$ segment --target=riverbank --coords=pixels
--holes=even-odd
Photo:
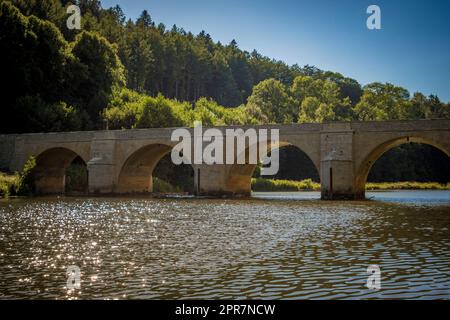
[[[306,179],[301,181],[287,180],[279,180],[260,178],[252,178],[252,191],[267,191],[265,192],[272,191],[320,191],[320,183],[315,182],[310,179]]]
[[[320,191],[320,183],[315,182],[310,179],[300,181],[286,180],[276,180],[260,178],[252,178],[252,191]],[[380,183],[366,183],[366,190],[450,190],[450,183],[442,184],[435,182],[384,182]]]
[[[8,196],[13,195],[17,194],[20,179],[18,174],[9,174],[0,172],[0,197],[10,197]]]
[[[13,196],[23,195],[20,189],[20,184],[21,178],[20,174],[16,173],[8,173],[0,172],[0,198],[7,198]],[[169,193],[180,194],[184,193],[182,189],[178,186],[174,186],[167,182],[156,177],[153,177],[153,188],[155,193],[159,193],[164,194]],[[71,191],[70,194],[73,195],[84,195],[84,192]]]
[[[23,170],[19,173],[12,173],[0,172],[0,198],[7,198],[10,196],[28,196],[34,194],[34,175],[33,171],[36,165],[35,157],[30,157],[25,164]]]
[[[315,182],[310,179],[300,181],[288,180],[278,180],[259,178],[252,178],[252,191],[260,192],[285,192],[308,191],[320,191],[320,183]],[[379,190],[450,190],[450,183],[442,184],[435,182],[384,182],[382,183],[366,183],[366,190],[372,191]],[[4,173],[0,172],[0,198],[6,198],[20,194],[20,175]],[[174,186],[163,180],[154,177],[153,182],[154,192],[163,194],[168,193],[184,193],[180,187]]]
[[[385,182],[381,183],[366,183],[366,190],[450,190],[450,183],[445,184],[441,184],[436,182]]]

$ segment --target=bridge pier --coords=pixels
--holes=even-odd
[[[94,159],[88,162],[88,188],[90,194],[112,194],[114,191],[114,186],[115,166],[108,164],[104,164],[99,160]]]
[[[322,161],[321,166],[321,198],[325,200],[352,200],[357,198],[354,192],[353,177],[353,161]]]
[[[90,160],[87,164],[88,170],[88,184],[90,194],[110,194],[114,192],[114,188],[116,177],[116,167],[114,161],[114,157],[116,142],[113,133],[106,131],[100,133],[92,140],[90,154]]]
[[[231,165],[194,165],[194,189],[198,195],[231,197],[236,196],[249,196],[251,192],[251,173],[246,175],[236,175],[235,168]],[[240,165],[240,167],[248,167],[248,165]]]
[[[353,145],[353,132],[350,123],[325,123],[321,135],[321,161],[320,165],[321,185],[321,199],[332,200],[355,199],[354,176]]]

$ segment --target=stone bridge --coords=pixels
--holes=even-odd
[[[89,190],[89,194],[126,194],[152,192],[152,173],[157,164],[178,142],[171,141],[172,128],[120,130],[54,133],[0,135],[0,170],[20,171],[29,157],[33,155],[38,160],[35,175],[37,192],[41,194],[58,194],[65,192],[65,170],[76,157],[81,157],[87,165]],[[296,146],[310,158],[320,174],[321,184],[321,194],[323,199],[359,199],[365,196],[365,185],[368,174],[373,163],[386,151],[401,144],[416,142],[432,145],[450,156],[450,120],[433,120],[362,122],[335,122],[316,124],[271,125],[255,126],[254,129],[279,129],[281,146],[290,145]],[[195,190],[204,195],[248,195],[251,190],[251,179],[255,166],[250,164],[214,165],[193,165],[195,177]],[[223,132],[228,128],[240,128],[247,130],[248,126],[216,127]]]

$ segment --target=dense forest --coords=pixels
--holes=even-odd
[[[313,66],[289,65],[262,55],[255,50],[251,52],[241,50],[235,40],[227,44],[215,42],[207,32],[203,31],[196,35],[177,26],[168,27],[155,21],[145,9],[136,21],[127,19],[119,6],[104,8],[95,0],[0,0],[0,67],[3,79],[0,127],[1,133],[10,133],[179,126],[191,126],[194,120],[200,120],[206,125],[322,122],[327,121],[413,119],[450,118],[450,103],[443,102],[435,95],[426,96],[418,91],[412,95],[405,89],[393,84],[375,82],[362,86],[355,80],[334,72],[321,70]],[[79,5],[82,15],[82,30],[69,30],[66,25],[67,18],[66,7],[72,3]],[[425,155],[435,159],[436,150],[421,148]],[[405,165],[391,160],[393,166]],[[403,154],[414,152],[405,147]],[[416,158],[416,165],[425,165]],[[378,175],[374,179],[384,179]]]

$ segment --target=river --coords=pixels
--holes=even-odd
[[[372,201],[319,201],[319,193],[255,193],[252,199],[151,199],[143,197],[123,198],[39,198],[0,200],[0,298],[83,299],[204,299],[355,299],[378,298],[450,299],[450,191],[396,191],[392,192],[373,192],[366,194]],[[81,269],[81,289],[68,290],[66,271],[71,264]],[[371,290],[366,287],[368,265],[379,265],[381,290]]]

